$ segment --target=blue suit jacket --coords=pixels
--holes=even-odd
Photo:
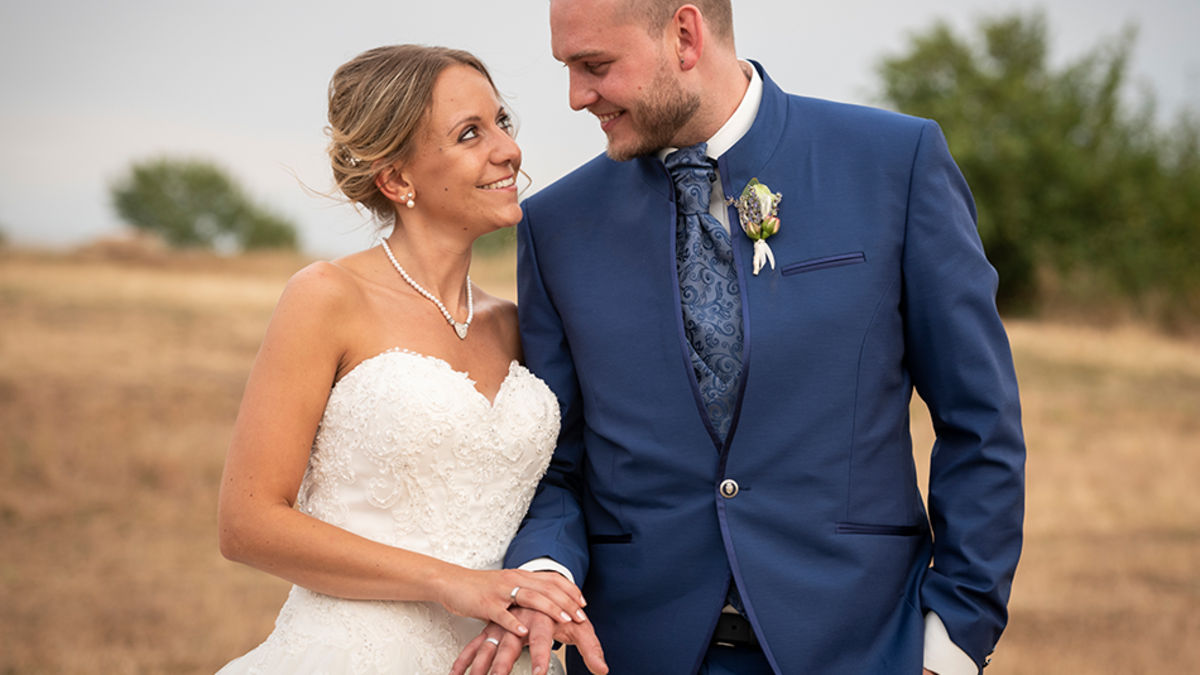
[[[776,672],[860,675],[921,672],[924,611],[937,611],[954,642],[978,663],[992,650],[1006,622],[1006,604],[1021,545],[1024,453],[1017,388],[1007,338],[993,302],[997,278],[977,238],[973,200],[935,123],[882,111],[786,95],[764,74],[764,97],[752,129],[718,161],[724,192],[736,196],[752,177],[783,194],[780,232],[769,240],[779,266],[751,275],[752,244],[735,225],[733,234],[744,316],[745,348],[739,400],[728,440],[719,443],[704,412],[685,342],[675,261],[675,208],[672,183],[662,163],[654,157],[619,163],[600,156],[526,201],[519,231],[519,313],[527,364],[558,394],[564,418],[559,447],[522,528],[508,553],[510,567],[547,555],[573,570],[614,674],[696,673],[732,577]],[[914,386],[929,405],[938,439],[931,465],[928,518],[918,487],[909,434],[909,405]],[[717,486],[728,477],[739,482],[740,494],[722,498]]]

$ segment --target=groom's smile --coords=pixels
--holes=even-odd
[[[608,122],[609,122],[619,117],[623,114],[623,111],[618,111],[618,112],[606,114],[602,114],[593,112],[599,120],[603,128]]]
[[[587,3],[559,0],[551,5],[552,53],[569,69],[569,105],[576,111],[586,110],[596,116],[607,138],[609,158],[620,161],[651,154],[669,145],[692,118],[699,106],[699,100],[680,83],[678,69],[674,69],[673,43],[666,35],[655,37],[629,17],[615,19],[612,12],[597,12]]]

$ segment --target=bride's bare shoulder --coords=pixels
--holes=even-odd
[[[301,303],[312,308],[334,311],[352,308],[363,300],[368,282],[368,274],[364,268],[364,251],[330,261],[318,261],[310,264],[295,273],[286,285],[281,303],[285,301]]]
[[[286,283],[269,323],[281,337],[290,340],[319,335],[332,340],[344,348],[344,341],[368,306],[365,282],[359,275],[339,262],[320,261],[309,264],[295,273]]]
[[[280,309],[295,305],[304,306],[310,310],[321,308],[333,309],[351,299],[358,294],[358,283],[347,270],[331,262],[321,261],[312,263],[295,273],[287,282],[280,300]]]

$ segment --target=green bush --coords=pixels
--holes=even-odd
[[[1006,312],[1035,310],[1044,290],[1039,286],[1040,270],[1092,279],[1096,286],[1136,303],[1153,302],[1195,314],[1200,270],[1192,255],[1200,246],[1200,126],[1186,113],[1174,127],[1161,130],[1149,94],[1134,106],[1124,89],[1135,33],[1131,28],[1116,38],[1104,40],[1079,59],[1055,71],[1047,63],[1048,42],[1044,15],[1036,13],[981,20],[975,42],[956,35],[942,22],[911,38],[907,53],[884,59],[879,67],[885,103],[902,112],[936,120],[943,127],[951,149],[973,191],[978,206],[980,235],[1001,280],[998,302]]]
[[[480,237],[474,242],[473,251],[475,255],[484,256],[491,256],[506,252],[516,247],[516,238],[515,227],[508,227],[487,234]]]
[[[233,249],[296,248],[296,228],[289,221],[252,203],[232,178],[216,166],[205,161],[161,158],[134,164],[127,175],[110,187],[113,206],[123,220],[138,229],[159,234],[170,246]]]

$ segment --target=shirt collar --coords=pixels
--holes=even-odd
[[[756,118],[763,94],[763,82],[756,68],[742,60],[743,70],[748,69],[751,75],[749,84],[741,102],[733,114],[724,124],[707,142],[707,156],[715,160],[735,145],[751,128]],[[678,148],[668,147],[658,151],[657,156],[661,160]]]

